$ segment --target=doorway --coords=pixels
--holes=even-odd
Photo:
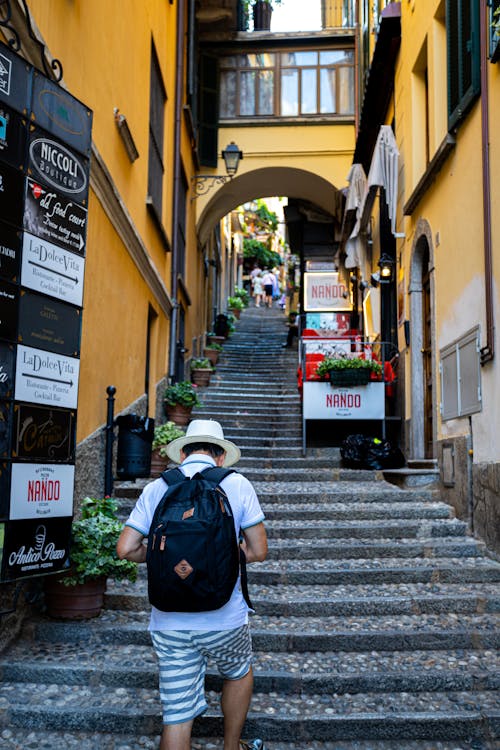
[[[418,224],[412,254],[409,293],[410,297],[411,365],[411,420],[409,442],[412,459],[435,458],[435,438],[436,428],[434,416],[436,405],[436,397],[433,378],[435,358],[433,345],[434,337],[433,290],[433,253],[432,236],[429,223],[421,219]]]

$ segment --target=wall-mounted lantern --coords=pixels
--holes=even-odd
[[[233,178],[237,171],[241,159],[243,159],[243,153],[235,143],[231,141],[221,153],[221,157],[225,160],[226,175],[221,175],[203,174],[197,175],[192,178],[194,195],[190,200],[194,200],[198,197],[206,194],[210,189],[216,185],[222,185]]]

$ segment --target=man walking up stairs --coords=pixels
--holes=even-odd
[[[472,538],[434,486],[400,489],[384,481],[380,473],[342,470],[336,449],[311,449],[306,459],[301,452],[300,406],[295,383],[296,353],[281,347],[286,333],[286,321],[280,310],[251,308],[244,311],[236,332],[226,343],[211,386],[202,393],[203,407],[194,416],[221,421],[226,437],[241,446],[242,457],[237,467],[254,485],[264,511],[269,541],[268,560],[249,567],[250,594],[257,613],[252,619],[255,690],[243,737],[264,737],[270,750],[491,750],[500,746],[499,659],[500,565]],[[99,619],[82,623],[55,622],[41,615],[28,622],[22,637],[1,659],[0,712],[0,747],[10,750],[23,747],[89,750],[156,749],[161,722],[156,665],[147,630],[148,609],[145,570],[136,584],[109,584],[105,610]],[[212,668],[207,675],[208,711],[194,723],[193,747],[219,750],[223,724],[218,703],[220,682]],[[143,486],[138,482],[116,486],[125,518]]]

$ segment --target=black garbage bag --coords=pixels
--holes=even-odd
[[[367,448],[365,462],[368,469],[383,469],[400,468],[404,466],[406,462],[403,453],[398,447],[393,445],[387,440],[379,440],[375,438],[370,440],[370,444]]]
[[[365,468],[366,453],[368,446],[369,438],[361,434],[354,434],[346,437],[341,445],[340,451],[344,466],[348,468],[359,469]]]
[[[366,436],[361,434],[348,435],[341,445],[340,451],[344,466],[355,469],[364,469],[379,470],[404,467],[406,462],[403,453],[398,447],[393,445],[390,441]]]

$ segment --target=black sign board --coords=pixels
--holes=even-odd
[[[69,199],[79,203],[85,203],[88,197],[89,183],[89,159],[75,152],[49,134],[37,128],[31,127],[29,139],[28,171],[34,180],[40,180],[50,188],[55,190]]]
[[[10,448],[12,420],[12,402],[0,401],[0,455],[3,459],[10,455]]]
[[[21,172],[0,162],[0,219],[12,224],[17,227],[21,227],[22,223],[24,196],[24,177]]]
[[[0,462],[0,519],[6,519],[9,517],[10,493],[11,464],[8,461]]]
[[[4,278],[11,281],[19,281],[21,253],[22,232],[7,225],[0,221],[0,278]]]
[[[75,452],[75,438],[76,412],[71,410],[52,409],[31,404],[14,404],[14,425],[12,458],[36,461],[58,461],[69,462],[74,460]]]
[[[42,520],[36,519],[13,521],[6,523],[3,553],[2,580],[6,581],[59,571],[69,566],[69,548],[72,518],[67,517]]]
[[[6,339],[12,341],[16,341],[17,337],[18,311],[19,288],[3,280],[0,280],[0,338]]]
[[[23,224],[25,229],[34,235],[80,254],[84,256],[87,226],[87,209],[68,199],[29,177],[26,182],[26,195]]]
[[[26,115],[31,106],[32,77],[33,70],[30,65],[6,45],[0,43],[0,100],[19,112]]]
[[[15,381],[15,375],[14,371],[15,367],[16,353],[14,346],[0,341],[0,398],[12,398],[14,393]]]
[[[27,121],[12,109],[0,103],[0,160],[13,166],[13,167],[23,169],[25,165],[27,134]]]
[[[34,75],[32,109],[32,119],[41,127],[83,154],[90,156],[91,144],[92,112],[78,100],[55,83],[35,70]]]
[[[19,308],[18,342],[30,346],[39,348],[74,357],[78,356],[80,350],[81,310],[48,297],[21,290]]]

